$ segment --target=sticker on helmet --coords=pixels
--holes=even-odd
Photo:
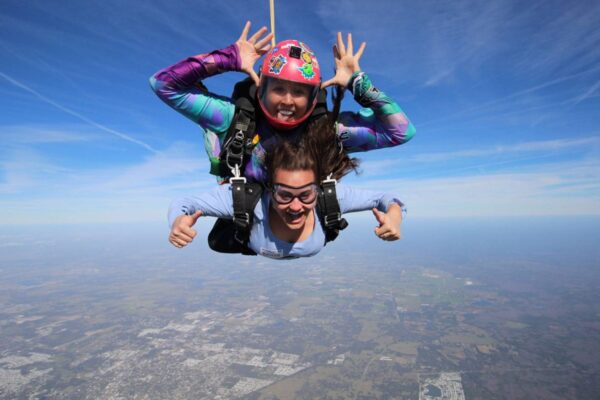
[[[297,68],[302,74],[305,79],[309,80],[315,76],[315,74],[312,63],[306,63],[301,66]]]
[[[282,69],[287,62],[286,58],[281,54],[279,55],[271,58],[269,62],[269,72],[279,75],[281,73]]]
[[[312,62],[312,58],[310,54],[306,52],[303,52],[302,55],[302,60],[306,63],[311,64]]]
[[[306,52],[310,53],[311,55],[315,55],[314,54],[305,43],[301,42],[298,42],[301,48]]]

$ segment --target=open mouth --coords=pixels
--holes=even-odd
[[[301,223],[304,217],[304,212],[300,211],[301,212],[286,212],[287,222],[290,224],[296,224]]]
[[[276,117],[281,120],[288,121],[294,118],[294,111],[292,110],[279,109],[278,111],[277,109],[277,113]]]

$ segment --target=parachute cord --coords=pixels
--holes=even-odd
[[[276,43],[275,38],[275,19],[274,4],[274,0],[270,0],[270,13],[271,31],[273,35],[271,42],[273,48],[274,47]]]

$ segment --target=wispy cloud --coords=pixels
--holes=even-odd
[[[498,74],[509,79],[547,79],[552,76],[574,73],[598,64],[600,57],[600,35],[598,31],[596,17],[600,12],[600,2],[581,2],[550,6],[544,1],[521,2],[508,0],[491,2],[464,0],[443,3],[438,1],[402,2],[371,2],[367,8],[363,3],[347,0],[339,0],[333,5],[328,2],[320,2],[317,11],[323,25],[331,30],[350,29],[368,40],[372,52],[386,56],[377,59],[375,64],[401,81],[418,82],[429,87],[456,82],[466,76],[483,80],[488,73]]]
[[[148,144],[144,142],[99,123],[87,117],[64,106],[45,96],[21,82],[13,78],[2,72],[0,72],[0,77],[4,78],[13,85],[35,96],[40,100],[52,106],[83,121],[92,126],[126,141],[136,144],[153,153],[158,153],[158,151]]]
[[[598,91],[600,87],[600,80],[598,80],[586,91],[572,100],[573,105],[576,105],[589,98],[594,96]]]
[[[17,144],[22,145],[29,145],[55,143],[69,143],[88,142],[101,139],[102,137],[95,133],[90,132],[89,126],[80,126],[76,125],[64,126],[57,126],[37,124],[30,124],[28,125],[12,125],[0,127],[0,136],[4,146]]]
[[[518,153],[545,152],[550,151],[558,151],[566,149],[591,146],[598,146],[600,143],[600,137],[586,137],[574,139],[564,139],[540,141],[528,142],[505,145],[490,146],[483,148],[469,149],[449,152],[427,153],[418,154],[412,157],[410,161],[430,163],[431,162],[438,162],[468,158],[477,158],[486,157],[494,155],[508,155]]]
[[[103,167],[81,169],[67,168],[57,164],[57,160],[48,159],[44,154],[31,148],[17,150],[0,162],[0,170],[5,178],[0,184],[0,192],[4,195],[0,202],[0,219],[4,223],[106,222],[155,220],[162,220],[169,203],[174,197],[211,189],[217,185],[215,178],[208,174],[208,161],[202,155],[198,146],[188,143],[178,142],[158,154],[150,154],[140,162],[132,162],[125,165],[108,164]],[[35,210],[45,210],[42,215]]]
[[[600,66],[596,66],[577,73],[564,75],[505,95],[473,106],[457,110],[450,115],[444,117],[420,122],[418,126],[422,127],[458,119],[473,118],[481,119],[491,116],[504,116],[516,114],[524,114],[545,108],[577,104],[593,95],[599,86],[597,81],[590,89],[588,86],[583,94],[579,94],[567,99],[561,98],[559,102],[527,104],[532,99],[531,95],[550,89],[556,86],[570,81],[589,78],[600,71]],[[574,85],[570,90],[577,89]]]
[[[571,162],[561,162],[520,168],[518,172],[479,173],[457,177],[406,179],[384,179],[367,181],[352,181],[353,185],[376,190],[385,190],[398,195],[408,205],[409,215],[435,217],[470,216],[503,216],[600,215],[600,182],[597,178],[600,174],[600,163],[596,160]]]
[[[425,152],[405,154],[401,157],[396,156],[383,158],[372,155],[362,160],[360,168],[362,172],[358,180],[367,179],[377,179],[377,177],[387,177],[394,174],[399,174],[404,176],[417,173],[419,177],[428,176],[447,176],[474,170],[498,171],[509,170],[520,167],[524,162],[531,164],[546,164],[549,158],[571,156],[577,159],[593,158],[600,146],[600,136],[591,136],[579,138],[567,138],[507,144],[482,145],[442,152]]]

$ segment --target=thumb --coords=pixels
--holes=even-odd
[[[336,82],[334,80],[333,78],[327,81],[322,83],[321,85],[321,89],[323,89],[332,85]]]
[[[385,214],[375,208],[373,208],[372,211],[376,219],[380,225],[384,224],[385,220]]]
[[[257,87],[259,86],[260,82],[259,78],[255,71],[252,69],[249,71],[248,72],[249,76],[252,78],[255,83]]]
[[[191,226],[193,226],[202,215],[202,211],[198,210],[192,215],[191,214],[192,219],[192,223]]]

